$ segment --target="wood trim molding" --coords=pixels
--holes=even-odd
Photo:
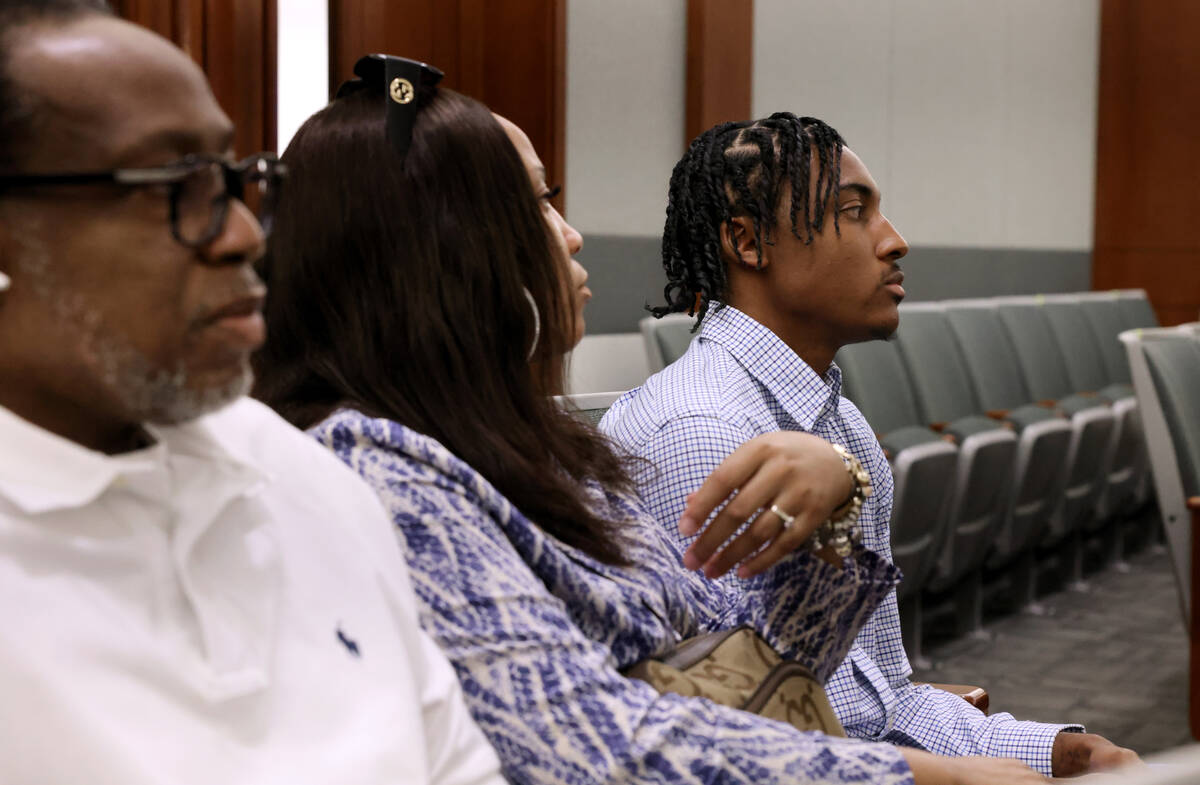
[[[751,119],[753,63],[753,0],[688,0],[687,15],[687,60],[685,130],[685,146],[700,133],[721,122]]]

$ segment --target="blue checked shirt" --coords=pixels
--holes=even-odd
[[[833,364],[823,379],[770,330],[731,306],[710,310],[685,356],[619,399],[602,420],[600,428],[631,453],[650,461],[636,476],[646,507],[682,550],[695,538],[679,535],[678,524],[686,495],[700,486],[709,473],[736,448],[754,436],[778,430],[806,431],[848,448],[871,474],[875,492],[865,503],[860,519],[864,546],[891,561],[889,522],[894,484],[889,465],[871,429],[855,405],[840,396],[841,371]],[[896,596],[892,591],[859,634],[852,649],[826,686],[833,707],[850,736],[887,741],[952,756],[977,755],[1018,758],[1049,776],[1054,737],[1062,730],[1082,730],[1081,726],[1021,722],[1004,712],[987,717],[959,697],[928,686],[914,686],[902,639]],[[732,572],[721,580],[745,586]]]

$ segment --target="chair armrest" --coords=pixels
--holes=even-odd
[[[984,688],[971,685],[929,683],[929,686],[958,696],[986,715],[989,707],[989,695]]]
[[[1189,705],[1189,724],[1193,739],[1200,740],[1200,626],[1195,623],[1200,600],[1200,497],[1191,497],[1186,500],[1187,508],[1191,511],[1192,557],[1191,592],[1191,611],[1189,664],[1190,670]]]

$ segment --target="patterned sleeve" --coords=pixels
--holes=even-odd
[[[508,541],[496,521],[457,486],[433,475],[419,477],[389,474],[386,466],[397,459],[383,450],[342,440],[334,450],[375,487],[402,535],[414,587],[422,606],[422,623],[456,667],[470,711],[499,754],[506,778],[524,785],[615,783],[736,783],[763,785],[791,783],[912,783],[912,776],[899,750],[889,745],[825,737],[703,700],[659,694],[648,685],[619,675],[610,651],[577,628],[562,600],[551,594]]]
[[[679,567],[696,606],[706,613],[699,622],[704,629],[722,629],[745,623],[755,628],[780,652],[807,665],[822,682],[827,681],[852,647],[856,634],[895,587],[900,575],[898,568],[860,545],[842,569],[832,566],[806,551],[796,552],[753,580],[740,580],[732,571],[716,581],[706,580],[700,572],[690,573]],[[695,537],[683,537],[675,524],[682,511],[684,497],[696,489],[720,462],[751,436],[715,417],[693,416],[671,420],[659,430],[640,452],[649,462],[637,479],[654,527],[681,552]],[[685,449],[680,444],[684,438],[704,446]]]

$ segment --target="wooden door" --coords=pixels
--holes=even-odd
[[[1102,0],[1093,283],[1097,289],[1145,287],[1163,325],[1196,320],[1200,314],[1200,203],[1197,193],[1200,176],[1200,78],[1200,4],[1190,0]],[[1045,194],[1048,210],[1056,199],[1082,197],[1076,194]]]
[[[379,52],[431,63],[446,73],[442,84],[479,100],[523,128],[548,169],[548,182],[563,184],[565,173],[565,38],[566,0],[330,0],[330,89],[351,76],[354,62],[364,53]],[[560,196],[557,207],[564,209]]]
[[[144,26],[175,42],[203,68],[222,107],[236,126],[235,149],[239,156],[276,148],[276,0],[115,0],[113,6],[120,16]]]

